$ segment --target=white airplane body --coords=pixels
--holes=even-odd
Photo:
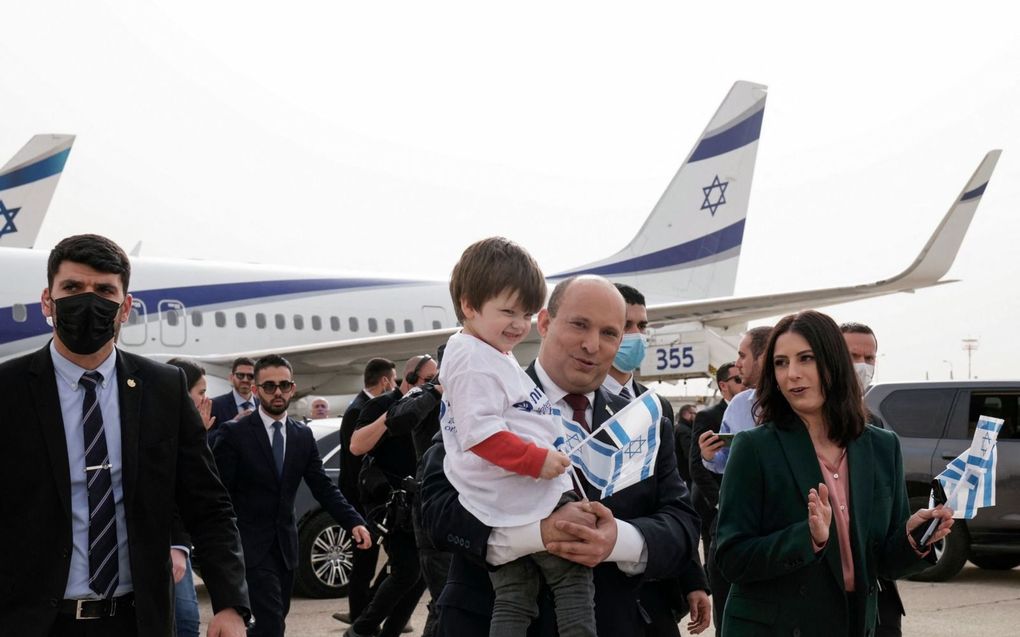
[[[383,356],[396,360],[432,351],[458,329],[446,281],[425,281],[265,266],[133,257],[131,290],[135,310],[120,332],[119,345],[127,350],[159,358],[186,356],[202,362],[211,374],[225,375],[235,356],[280,353],[292,362],[301,393],[350,394],[360,389],[363,366],[370,357]],[[914,264],[898,277],[860,286],[742,298],[732,297],[766,96],[765,86],[737,82],[634,239],[624,249],[609,257],[551,276],[550,284],[574,274],[592,273],[633,285],[647,296],[652,325],[699,322],[706,328],[736,326],[754,318],[939,284],[953,261],[999,153],[989,153]],[[0,361],[44,346],[52,334],[39,309],[47,252],[0,248],[0,268],[10,276],[0,295]],[[536,333],[514,353],[524,362],[535,352]],[[593,222],[591,232],[605,231]]]

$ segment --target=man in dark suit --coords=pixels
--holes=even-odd
[[[701,450],[698,444],[692,444],[690,451],[690,469],[692,481],[692,497],[694,506],[701,518],[701,534],[706,552],[711,542],[711,528],[717,512],[719,488],[721,483],[721,475],[711,471],[702,462]],[[717,369],[716,380],[722,399],[715,405],[698,413],[695,418],[692,437],[696,442],[706,430],[718,433],[727,405],[734,395],[745,389],[734,363],[725,363]]]
[[[693,404],[683,404],[674,423],[676,450],[678,461],[678,469],[685,482],[690,485],[691,481],[690,466],[690,449],[693,443],[693,426],[697,411]]]
[[[0,486],[4,521],[0,526],[0,634],[65,636],[89,633],[115,636],[170,636],[174,623],[169,545],[174,504],[208,566],[203,573],[216,611],[209,628],[209,635],[241,637],[249,611],[241,546],[229,499],[217,477],[201,421],[180,370],[115,349],[116,335],[131,311],[129,258],[114,242],[96,235],[79,235],[64,239],[51,251],[41,311],[54,323],[53,339],[44,349],[0,364],[0,383],[8,400],[0,401]]]
[[[457,636],[486,634],[494,597],[485,564],[502,564],[540,549],[594,568],[595,610],[598,634],[621,636],[644,636],[648,620],[671,615],[669,601],[655,594],[638,600],[638,588],[643,581],[677,576],[691,559],[697,546],[698,520],[686,499],[687,491],[676,470],[671,426],[662,422],[654,476],[597,503],[599,491],[585,485],[592,513],[586,513],[584,504],[577,502],[564,504],[543,521],[523,527],[489,529],[465,511],[442,471],[444,448],[437,444],[426,455],[422,494],[424,523],[438,547],[455,552],[448,580],[440,601],[440,635]],[[605,392],[600,386],[616,353],[624,330],[624,301],[611,283],[599,277],[584,276],[563,280],[552,293],[548,308],[538,314],[538,329],[543,338],[538,359],[528,370],[554,407],[571,413],[569,403],[578,403],[575,421],[582,416],[594,429],[627,403]],[[529,635],[556,635],[550,597],[547,590],[540,601],[541,612]]]
[[[223,424],[209,435],[220,474],[233,502],[244,549],[246,573],[255,625],[249,632],[250,636],[283,636],[298,556],[297,532],[294,509],[295,496],[302,479],[322,506],[350,533],[359,548],[369,548],[371,539],[363,519],[348,503],[324,471],[314,437],[307,425],[287,416],[287,408],[296,389],[289,362],[274,354],[259,359],[254,367],[255,381],[260,400],[259,409],[243,418]]]
[[[212,403],[211,414],[214,418],[213,425],[214,427],[229,421],[241,418],[253,412],[259,402],[253,392],[254,372],[254,361],[247,357],[239,357],[233,361],[229,381],[232,387],[231,391],[213,398]]]
[[[615,283],[626,304],[624,335],[619,349],[602,385],[603,389],[629,402],[647,391],[648,387],[638,382],[635,375],[645,356],[645,333],[649,324],[644,294],[627,284]],[[695,559],[685,568],[681,577],[645,583],[643,589],[653,588],[672,602],[675,616],[682,617],[691,614],[689,629],[697,633],[708,627],[711,616],[711,602],[708,595],[709,586],[700,560],[695,551]],[[662,621],[654,625],[648,630],[649,637],[679,637],[679,629],[674,617],[663,617]],[[673,406],[666,398],[658,396],[663,415],[674,427],[674,432],[681,431],[675,426]],[[678,471],[682,477],[689,472],[688,456],[678,454]],[[642,598],[652,594],[647,590],[642,590]],[[679,461],[681,457],[684,461],[682,471]]]
[[[396,366],[393,361],[383,358],[372,358],[366,365],[363,376],[363,388],[350,403],[343,415],[340,430],[340,471],[338,483],[341,492],[350,504],[363,516],[367,513],[362,505],[358,484],[362,458],[351,453],[350,444],[362,410],[370,400],[396,388]],[[348,584],[348,597],[349,613],[338,612],[333,614],[334,619],[350,624],[358,617],[370,601],[373,588],[371,582],[376,573],[379,553],[378,544],[368,549],[355,552],[352,557],[352,567]]]

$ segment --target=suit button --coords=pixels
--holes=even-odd
[[[453,535],[452,534],[448,534],[447,538],[446,538],[448,542],[454,543],[455,541],[455,539]]]
[[[800,629],[798,628],[794,628],[793,633],[793,637],[800,637],[801,633]]]
[[[799,592],[800,596],[804,597],[808,596],[807,595],[808,590],[806,585],[802,585],[801,587],[800,585]]]
[[[58,606],[58,600],[54,598],[52,598],[48,600],[49,607],[54,607],[54,608]]]

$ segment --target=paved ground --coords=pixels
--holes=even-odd
[[[899,584],[908,613],[904,623],[904,634],[908,636],[939,637],[1003,637],[1020,634],[1020,568],[1005,572],[984,571],[969,564],[952,582],[935,584],[904,581]],[[331,618],[331,613],[340,610],[347,611],[347,599],[329,600],[294,599],[288,621],[288,634],[297,637],[341,637],[347,626]],[[420,637],[425,615],[424,601],[411,619],[415,629],[411,637]],[[207,621],[211,613],[204,587],[199,587],[202,618]],[[711,628],[702,634],[711,637],[716,634]],[[205,624],[201,632],[205,635]]]

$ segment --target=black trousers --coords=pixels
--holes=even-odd
[[[714,526],[713,530],[713,536],[707,549],[705,565],[712,593],[712,611],[716,634],[722,634],[722,623],[724,610],[730,587],[730,583],[724,578],[716,563],[715,556]]]
[[[420,560],[423,577],[431,597],[427,607],[428,613],[425,626],[422,633],[422,637],[435,637],[437,633],[438,621],[438,609],[436,603],[446,583],[452,558],[450,553],[430,548],[420,548]]]
[[[352,568],[348,585],[348,594],[349,610],[352,622],[356,620],[368,605],[372,597],[372,581],[376,573],[380,548],[376,542],[369,549],[363,550],[355,548],[352,553]]]
[[[294,571],[286,568],[279,548],[276,544],[262,561],[254,566],[246,566],[246,577],[252,614],[256,624],[248,630],[248,637],[283,637],[285,629],[285,620],[289,611],[294,579]]]
[[[879,579],[879,591],[877,597],[878,623],[875,633],[876,637],[902,637],[902,628],[903,606],[894,581]]]
[[[410,618],[425,589],[425,582],[422,578],[417,547],[412,533],[394,530],[384,541],[384,547],[389,559],[390,570],[389,574],[379,587],[369,603],[351,626],[357,634],[374,635],[381,625],[380,637],[397,637]]]

